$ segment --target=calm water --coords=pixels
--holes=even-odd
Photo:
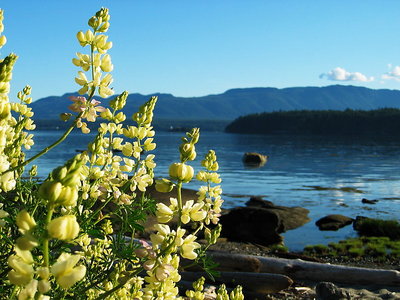
[[[278,136],[243,135],[203,132],[197,146],[198,158],[202,158],[209,148],[215,150],[219,161],[226,208],[242,205],[253,195],[262,196],[278,205],[291,206],[301,206],[309,209],[311,221],[302,227],[285,233],[285,243],[291,250],[301,250],[306,244],[326,243],[356,236],[350,225],[336,232],[319,232],[314,222],[327,214],[342,214],[354,218],[359,215],[389,219],[398,219],[400,215],[400,139],[395,140],[375,137],[364,138],[344,137]],[[51,170],[76,154],[76,149],[83,149],[91,137],[80,133],[73,133],[63,144],[36,161],[40,168],[39,175],[45,177]],[[156,138],[157,148],[155,152],[157,165],[156,172],[157,176],[167,176],[169,163],[179,161],[178,148],[183,133],[158,132]],[[256,169],[245,168],[241,160],[244,152],[259,152],[270,156],[268,163],[263,167]],[[60,132],[49,131],[38,131],[35,136],[35,146],[28,153],[28,158],[59,137]],[[376,205],[361,204],[361,198],[380,200]],[[199,167],[200,161],[193,163],[193,167]],[[196,188],[199,184],[191,184],[191,188]],[[350,192],[341,188],[354,188]],[[324,190],[316,187],[329,188]]]

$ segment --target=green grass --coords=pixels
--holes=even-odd
[[[371,256],[380,260],[400,258],[400,241],[395,241],[391,240],[387,237],[361,237],[359,238],[354,238],[341,241],[337,243],[330,243],[326,246],[321,244],[315,245],[309,245],[304,248],[304,254],[314,256],[328,256],[335,257],[340,256],[352,258],[358,258],[366,255]]]

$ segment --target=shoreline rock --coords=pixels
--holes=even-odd
[[[351,224],[354,222],[354,219],[338,214],[332,214],[324,217],[316,221],[316,226],[318,226],[319,230],[324,231],[335,231],[339,230],[339,229]]]
[[[225,214],[220,217],[220,222],[222,226],[221,236],[228,238],[229,240],[254,243],[266,246],[280,243],[284,240],[280,234],[289,230],[297,228],[305,224],[310,221],[308,216],[309,210],[299,207],[295,207],[275,206],[271,201],[264,200],[259,197],[253,197],[246,203],[246,207],[237,207],[230,210]]]

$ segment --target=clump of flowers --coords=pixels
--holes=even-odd
[[[75,79],[81,96],[71,98],[70,113],[60,114],[61,119],[71,124],[59,139],[27,160],[22,148],[29,149],[33,144],[33,135],[27,132],[36,129],[32,119],[30,87],[26,86],[18,95],[19,103],[10,103],[8,95],[13,66],[18,56],[11,54],[0,61],[0,244],[0,269],[3,277],[0,283],[0,294],[20,299],[178,299],[184,294],[176,285],[181,279],[181,258],[195,261],[207,268],[204,251],[218,239],[221,228],[218,224],[222,201],[216,153],[210,149],[201,164],[206,169],[197,173],[189,163],[197,157],[196,146],[201,132],[196,128],[187,133],[179,147],[180,159],[169,167],[169,178],[154,181],[155,155],[151,153],[156,147],[152,123],[157,97],[151,97],[131,118],[135,125],[125,125],[126,116],[122,111],[128,99],[128,91],[116,96],[106,105],[102,106],[99,98],[107,98],[115,94],[111,86],[113,65],[108,51],[113,46],[106,33],[110,25],[110,16],[107,8],[101,8],[88,22],[90,29],[78,32],[77,39],[82,47],[88,49],[87,53],[78,52],[71,63],[80,68]],[[97,132],[85,151],[53,170],[44,181],[38,182],[35,178],[38,166],[33,166],[29,172],[29,179],[21,179],[24,167],[63,142],[76,127],[84,133],[90,133],[87,122],[99,121]],[[206,184],[198,190],[198,197],[184,202],[181,194],[182,186],[196,178]],[[141,231],[146,217],[155,212],[158,222],[154,226],[150,241],[136,240],[137,233]],[[167,204],[157,203],[146,193],[153,183],[158,191],[169,192],[175,189],[176,195]],[[187,291],[186,296],[190,299],[204,299],[203,280],[194,284],[194,291]],[[222,286],[217,293],[217,299],[244,299],[239,287],[229,295]],[[3,32],[3,11],[0,9],[0,49],[7,42]],[[202,246],[197,240],[197,236],[202,230],[208,243]],[[195,229],[188,230],[188,223]]]

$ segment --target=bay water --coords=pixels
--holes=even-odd
[[[201,168],[200,162],[209,149],[215,150],[219,161],[225,209],[242,205],[252,196],[260,196],[278,205],[289,206],[299,206],[309,209],[311,221],[302,227],[284,233],[284,241],[291,251],[302,250],[307,244],[323,244],[357,236],[352,227],[348,226],[337,231],[319,231],[315,223],[320,218],[330,214],[342,214],[349,217],[363,216],[386,219],[400,219],[400,138],[368,136],[360,137],[273,135],[244,135],[219,132],[201,132],[200,140],[196,147],[198,158],[192,164],[196,171]],[[94,134],[85,135],[79,132],[73,132],[63,143],[34,162],[39,166],[39,176],[45,178],[51,170],[77,154],[77,150],[84,150]],[[157,177],[167,177],[169,164],[180,161],[178,149],[184,132],[156,132],[157,149],[153,151],[157,165],[155,173]],[[27,154],[27,158],[32,156],[53,142],[61,135],[61,131],[36,131],[35,136],[35,144]],[[260,168],[248,168],[241,162],[244,152],[258,152],[269,156],[268,162]],[[362,198],[379,201],[374,205],[361,203]],[[195,181],[185,187],[196,189],[201,185]]]

